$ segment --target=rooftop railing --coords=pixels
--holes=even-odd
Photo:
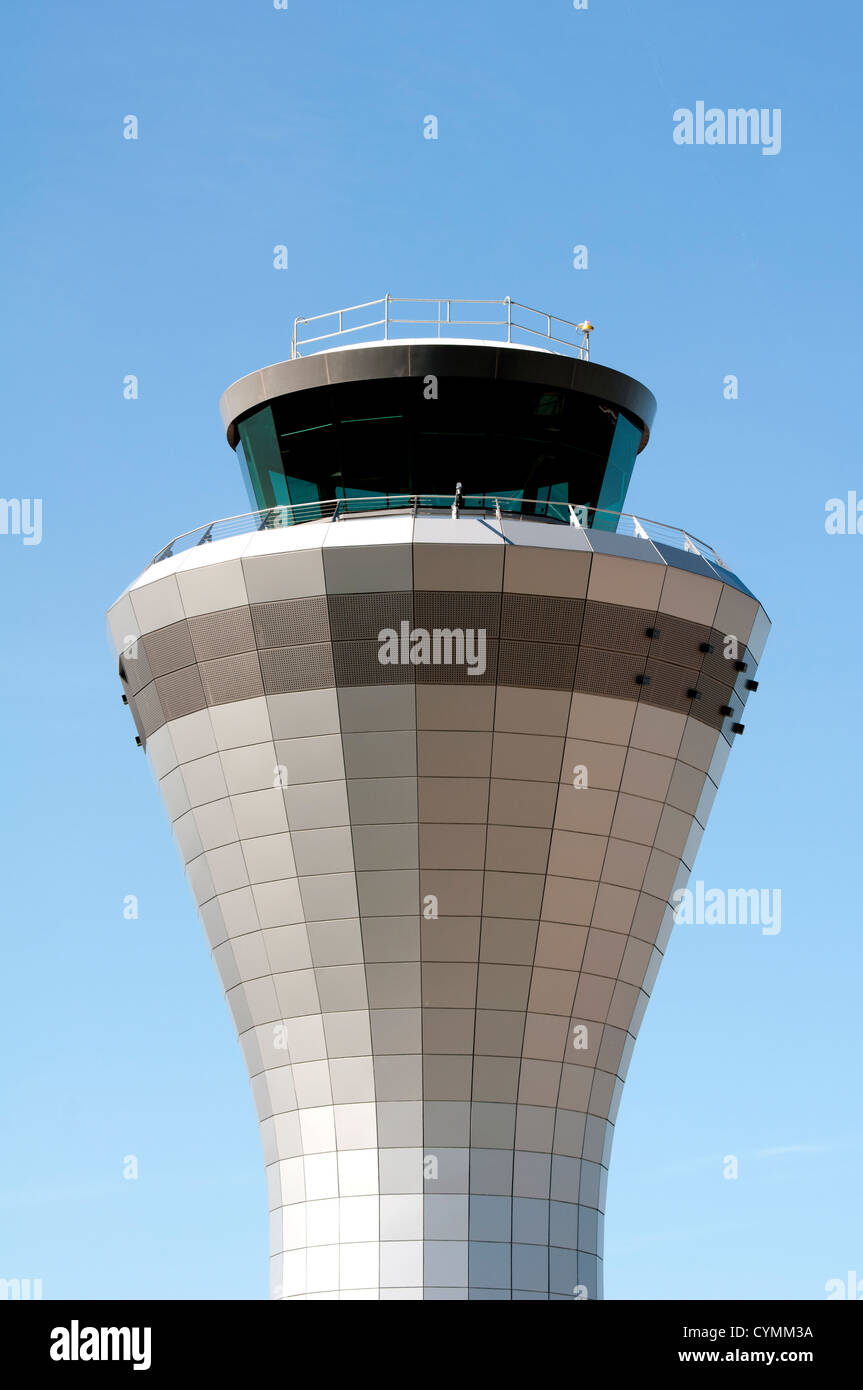
[[[578,529],[597,529],[652,541],[693,553],[726,569],[725,562],[711,546],[683,529],[630,514],[561,502],[484,495],[464,496],[458,492],[444,495],[389,494],[378,496],[365,496],[283,505],[213,521],[176,537],[153,558],[152,565],[182,551],[217,540],[314,521],[340,522],[372,514],[436,514],[448,510],[454,520],[463,514],[501,520],[516,518],[568,525]],[[602,518],[607,524],[597,528],[597,518]]]
[[[466,336],[457,331],[465,328],[491,330],[495,341],[525,345],[520,335],[572,350],[580,360],[589,360],[589,339],[593,326],[586,320],[578,324],[519,303],[510,297],[499,299],[399,299],[388,294],[379,299],[309,317],[298,316],[294,321],[291,349],[291,360],[334,346],[351,345],[346,341],[357,333],[372,332],[375,337],[387,341],[408,337],[430,336],[445,340],[450,337]],[[480,317],[462,317],[475,309]],[[362,321],[354,322],[354,315],[362,315]],[[415,313],[398,306],[412,306]],[[302,329],[313,329],[311,333],[303,334]],[[345,339],[343,343],[333,343],[334,339]],[[417,329],[430,330],[418,335]]]

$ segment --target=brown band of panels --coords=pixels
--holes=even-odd
[[[137,726],[146,738],[165,722],[210,706],[271,694],[340,687],[401,684],[499,685],[575,692],[630,699],[689,715],[714,729],[727,728],[729,706],[738,716],[747,698],[746,684],[758,667],[748,648],[740,647],[736,662],[725,655],[726,633],[654,610],[580,599],[511,593],[405,591],[322,596],[244,605],[173,623],[139,639],[120,658],[121,679]],[[400,637],[415,630],[472,633],[473,647],[459,665],[446,660],[448,639],[444,639],[436,661],[381,663],[381,633],[387,628]]]

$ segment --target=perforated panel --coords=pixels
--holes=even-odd
[[[418,591],[415,596],[415,625],[429,630],[460,628],[484,629],[489,638],[498,638],[500,628],[501,598],[500,593]]]
[[[270,694],[331,688],[334,684],[334,676],[332,650],[328,643],[279,649],[263,650],[259,653],[265,693]]]
[[[642,702],[685,714],[689,713],[693,702],[687,694],[688,689],[695,687],[699,675],[695,669],[688,670],[683,667],[660,661],[649,659],[646,664],[645,673],[650,679],[650,684],[641,688],[640,698]]]
[[[379,660],[381,644],[376,640],[338,641],[333,643],[332,654],[335,685],[341,687],[403,684],[415,682],[417,668],[399,663],[382,665]]]
[[[502,641],[500,645],[498,680],[501,685],[554,690],[572,690],[578,657],[578,648],[574,646],[553,645],[531,641]]]
[[[206,707],[206,701],[199,672],[197,666],[191,666],[160,678],[155,683],[166,720],[176,719]]]
[[[587,693],[633,699],[637,698],[639,691],[635,678],[644,669],[644,662],[633,656],[583,647],[579,653],[574,690]]]
[[[139,734],[148,737],[158,729],[166,721],[155,683],[151,683],[135,696],[130,698],[129,703]]]
[[[326,599],[322,596],[310,597],[252,605],[251,612],[257,644],[261,649],[323,642],[329,640],[329,627]]]
[[[714,653],[703,654],[703,663],[702,668],[704,675],[708,677],[714,682],[727,688],[733,687],[738,674],[733,665],[733,660],[725,657],[725,634],[713,629],[708,640],[714,647]]]
[[[650,656],[665,662],[673,663],[692,669],[700,669],[703,659],[700,644],[709,640],[710,628],[664,613],[658,613],[655,619],[655,625],[660,631],[660,637],[652,640],[650,647]]]
[[[200,672],[208,706],[212,706],[255,697],[264,693],[258,652],[251,652],[201,663]]]
[[[581,638],[582,646],[646,656],[650,650],[651,640],[647,635],[647,629],[660,625],[654,611],[628,607],[620,604],[587,601]]]
[[[152,632],[141,639],[141,644],[144,648],[154,677],[163,675],[193,664],[196,659],[190,635],[188,622],[183,620]]]
[[[727,705],[736,708],[737,704],[732,688],[711,679],[702,673],[698,676],[697,686],[702,694],[702,699],[693,705],[692,714],[702,722],[715,729],[721,728],[725,717],[719,713],[720,707]]]
[[[346,641],[377,638],[382,629],[391,628],[398,630],[403,620],[413,625],[413,595],[409,592],[389,593],[338,594],[329,596],[327,600],[333,641],[342,640]]]
[[[188,622],[196,656],[199,661],[213,660],[254,650],[256,645],[250,610],[246,605],[192,618]]]
[[[414,668],[417,685],[442,684],[477,686],[493,684],[497,677],[499,643],[495,637],[486,634],[484,649],[484,669],[477,663],[472,674],[469,664],[423,664]]]
[[[503,598],[501,628],[501,637],[519,640],[577,645],[580,639],[584,609],[584,600],[511,593],[504,593]]]
[[[142,640],[140,639],[120,657],[120,667],[125,674],[126,682],[130,691],[136,693],[152,681],[153,675]]]

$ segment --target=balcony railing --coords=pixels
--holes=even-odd
[[[294,321],[291,349],[291,360],[335,346],[347,345],[354,334],[370,331],[374,338],[389,341],[407,337],[435,337],[442,340],[464,336],[525,345],[522,334],[533,344],[536,340],[573,350],[578,359],[589,360],[589,339],[593,326],[586,320],[578,324],[519,303],[508,297],[501,299],[414,299],[396,298],[387,294],[383,298],[309,317],[298,316]],[[457,331],[466,328],[491,330],[480,335],[475,333],[463,334]],[[474,309],[479,316],[463,317]],[[412,312],[401,306],[412,306]],[[305,335],[302,329],[313,329]]]
[[[217,540],[314,521],[340,522],[372,514],[436,514],[448,510],[455,520],[463,514],[502,520],[515,517],[589,530],[594,528],[664,544],[696,554],[726,569],[725,563],[713,547],[680,528],[630,514],[566,503],[488,495],[464,496],[458,493],[441,495],[390,494],[378,496],[364,496],[277,506],[210,522],[176,537],[149,562],[154,565],[181,551]],[[595,526],[598,517],[609,523],[600,528]]]

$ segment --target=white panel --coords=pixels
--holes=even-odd
[[[344,519],[331,524],[328,529],[324,543],[324,549],[343,547],[375,545],[410,545],[413,535],[413,518],[409,515],[396,515],[389,517],[361,517],[348,515]]]

